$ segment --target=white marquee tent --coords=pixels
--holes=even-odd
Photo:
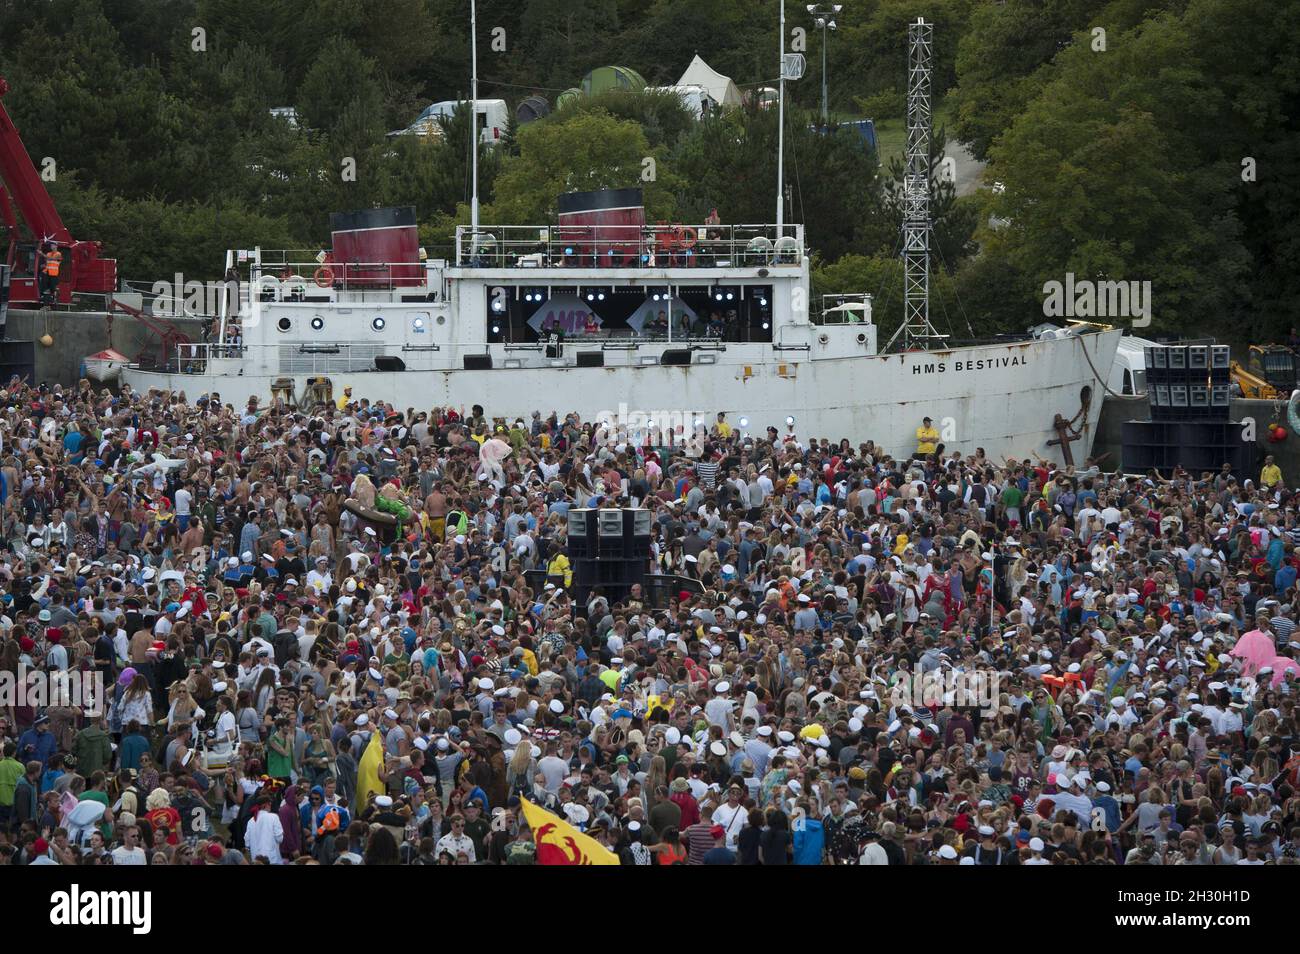
[[[681,77],[677,82],[676,86],[700,86],[705,88],[713,100],[725,107],[738,106],[742,103],[741,93],[735,83],[730,78],[715,71],[697,54]]]

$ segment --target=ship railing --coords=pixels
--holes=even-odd
[[[334,291],[389,291],[402,288],[424,288],[428,282],[426,262],[287,262],[271,265],[264,262],[259,269],[252,269],[250,281],[260,301],[276,301],[307,300]]]
[[[238,362],[238,373],[281,375],[316,375],[347,374],[380,370],[376,358],[399,358],[407,370],[434,369],[435,355],[442,348],[435,344],[404,344],[340,341],[264,343],[243,343],[232,328],[232,336],[225,342],[201,342],[177,344],[171,366],[161,370],[184,374],[232,373],[232,369],[218,362]]]
[[[611,268],[766,267],[801,264],[805,252],[803,226],[759,224],[709,225],[658,224],[654,225],[599,225],[523,226],[457,227],[455,257],[457,266],[479,268]]]

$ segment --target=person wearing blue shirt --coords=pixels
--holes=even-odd
[[[140,757],[149,751],[149,741],[142,733],[139,724],[133,720],[127,727],[120,743],[118,751],[120,769],[140,769]]]
[[[19,761],[25,763],[33,761],[41,762],[42,772],[47,768],[50,757],[58,750],[54,736],[49,731],[49,716],[41,715],[35,722],[32,728],[28,729],[19,739],[17,757]]]
[[[1117,832],[1121,822],[1119,805],[1116,799],[1110,795],[1110,785],[1104,781],[1098,781],[1095,786],[1098,794],[1091,799],[1095,810],[1101,810],[1107,830],[1112,833]]]
[[[1291,564],[1287,563],[1282,565],[1275,574],[1274,581],[1274,588],[1275,592],[1280,593],[1284,592],[1296,583],[1297,577],[1297,569]]]
[[[825,838],[821,820],[805,817],[795,821],[793,843],[795,865],[821,865]]]
[[[461,805],[462,809],[473,801],[478,800],[485,813],[492,807],[484,790],[475,784],[469,791],[466,797],[462,800]]]
[[[80,461],[76,459],[79,453],[85,438],[79,429],[70,429],[63,439],[63,447],[74,464]]]

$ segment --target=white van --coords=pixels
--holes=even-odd
[[[676,86],[650,87],[647,91],[662,92],[670,92],[678,95],[686,109],[697,119],[701,119],[706,115],[718,109],[718,104],[711,96],[705,87],[698,85],[678,85]]]
[[[476,104],[482,144],[497,145],[504,138],[510,113],[504,99],[478,99]],[[461,103],[469,104],[469,100],[459,101],[444,101],[433,103],[423,111],[409,127],[388,135],[412,135],[441,136],[441,130],[437,119],[444,116],[450,118]]]
[[[1108,378],[1107,385],[1114,392],[1125,395],[1141,395],[1146,393],[1145,347],[1157,345],[1153,341],[1135,336],[1123,335],[1120,340]]]

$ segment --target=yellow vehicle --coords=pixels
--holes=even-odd
[[[1249,349],[1248,366],[1236,361],[1231,362],[1231,376],[1234,383],[1238,385],[1244,397],[1249,399],[1286,400],[1297,387],[1297,355],[1289,348],[1282,345],[1252,345]]]

